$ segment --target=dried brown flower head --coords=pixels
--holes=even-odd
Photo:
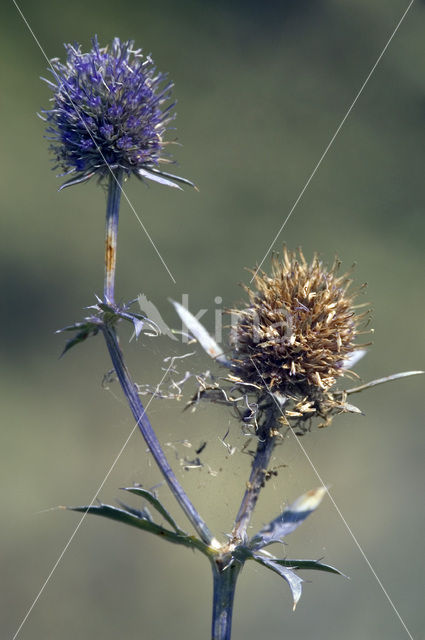
[[[284,249],[283,258],[273,257],[271,276],[261,271],[255,274],[255,289],[246,288],[250,303],[246,308],[232,310],[233,320],[231,343],[233,350],[232,360],[236,376],[242,383],[250,383],[291,400],[292,410],[286,414],[306,418],[308,414],[316,413],[325,417],[335,409],[335,400],[329,391],[338,377],[346,374],[345,362],[359,345],[355,344],[359,324],[369,312],[357,315],[353,303],[358,292],[348,293],[351,282],[348,274],[338,275],[340,263],[336,259],[329,269],[315,255],[309,264],[304,257],[302,251],[290,252]]]

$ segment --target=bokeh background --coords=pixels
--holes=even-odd
[[[176,279],[174,285],[128,206],[123,202],[120,230],[118,292],[124,301],[144,292],[171,326],[179,326],[168,300],[188,292],[193,312],[206,307],[205,324],[213,330],[217,295],[227,307],[244,297],[239,284],[250,279],[245,268],[259,263],[409,2],[398,0],[299,0],[276,2],[148,2],[144,0],[51,2],[20,0],[21,9],[48,57],[63,56],[62,42],[80,41],[87,48],[95,32],[103,44],[115,36],[135,39],[175,81],[178,115],[177,172],[194,180],[201,190],[179,192],[129,181],[126,192]],[[94,183],[59,192],[37,113],[51,96],[39,77],[45,75],[46,61],[12,1],[1,7],[1,173],[2,422],[0,454],[2,638],[12,638],[79,522],[78,515],[50,509],[61,504],[89,503],[134,425],[116,383],[103,388],[101,380],[110,367],[100,337],[58,359],[64,340],[54,330],[82,317],[83,309],[102,291],[105,194]],[[302,246],[309,257],[314,250],[330,261],[337,252],[346,267],[356,262],[355,281],[369,283],[364,299],[373,303],[374,345],[357,369],[363,380],[424,366],[424,244],[425,5],[416,1],[275,245]],[[328,430],[313,430],[302,442],[415,640],[425,637],[423,598],[424,379],[418,377],[377,388],[355,399],[367,415],[340,417]],[[211,582],[205,558],[117,524],[88,516],[79,529],[19,633],[19,639],[197,639],[209,637]],[[248,565],[241,577],[235,605],[234,639],[397,639],[409,637],[329,499],[291,538],[283,551],[290,557],[325,558],[352,578],[311,574],[295,614],[287,586],[270,572]],[[224,408],[203,405],[196,414],[182,413],[183,404],[155,400],[150,407],[150,416],[183,484],[219,538],[229,531],[249,469],[249,456],[237,453],[230,457],[218,440],[230,429],[228,441],[239,449],[244,441],[235,422]],[[289,438],[275,455],[280,475],[266,486],[254,523],[259,526],[278,513],[283,504],[319,483],[297,443]],[[135,433],[101,490],[102,500],[114,502],[121,486],[140,481],[148,488],[161,481],[140,436]],[[146,337],[125,347],[136,380],[157,384],[167,356],[188,353],[188,345]],[[186,438],[196,447],[205,440],[204,469],[185,473],[177,458],[192,453],[178,443]],[[212,365],[200,354],[180,366],[195,371]],[[159,494],[186,527],[165,487]]]

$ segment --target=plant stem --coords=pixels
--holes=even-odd
[[[200,537],[204,543],[210,545],[214,538],[207,526],[189,499],[176,477],[170,466],[147,416],[129,372],[124,362],[122,353],[119,346],[115,329],[104,323],[101,327],[109,353],[123,391],[129,403],[132,413],[153,457],[161,471],[170,489]]]
[[[276,416],[276,411],[273,406],[267,413],[263,425],[259,428],[257,449],[253,460],[251,472],[243,498],[237,515],[232,533],[232,541],[236,544],[245,541],[247,534],[247,529],[258,499],[260,492],[264,485],[266,473],[275,444],[276,438],[272,431]]]
[[[217,560],[212,562],[213,578],[213,601],[212,624],[212,640],[230,640],[231,636],[232,616],[235,591],[237,578],[242,567],[241,563],[234,561],[230,565],[224,566]]]
[[[104,301],[107,305],[115,303],[115,280],[116,264],[117,242],[118,227],[120,200],[122,185],[123,174],[122,170],[112,171],[109,177],[106,220],[105,257]]]

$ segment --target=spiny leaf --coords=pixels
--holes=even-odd
[[[67,187],[82,183],[87,181],[96,173],[94,172],[90,172],[82,175],[80,173],[79,177],[71,179],[62,184],[58,190],[59,192]]]
[[[153,493],[147,490],[140,487],[123,487],[122,490],[132,493],[141,497],[150,503],[178,533],[183,533],[181,531],[172,517],[161,503]]]
[[[194,183],[187,179],[155,168],[150,166],[150,176],[145,176],[141,173],[142,177],[147,177],[150,179],[154,179],[151,174],[165,178],[171,178],[171,180],[176,181],[189,186],[193,188],[198,191],[198,189]],[[169,186],[173,186],[179,188],[179,186],[172,183],[168,184],[169,181],[158,180],[158,178],[155,178],[160,182]]]
[[[190,536],[182,532],[178,533],[169,530],[143,517],[139,517],[133,513],[121,508],[101,503],[96,505],[73,507],[65,507],[69,510],[84,513],[88,513],[100,516],[120,522],[155,534],[173,543],[185,546],[193,549],[197,549],[209,557],[213,554],[213,550],[200,540],[194,536]]]
[[[56,333],[61,333],[67,331],[77,331],[77,334],[66,342],[65,347],[60,357],[61,357],[74,346],[84,341],[89,337],[94,336],[98,333],[99,327],[95,324],[90,322],[82,323],[84,322],[79,322],[72,325],[68,326],[56,331]]]
[[[286,559],[274,559],[273,562],[285,567],[291,568],[295,570],[315,570],[332,573],[346,577],[343,573],[334,567],[314,560]]]
[[[303,579],[298,576],[293,570],[282,565],[274,560],[264,558],[255,554],[252,557],[255,561],[273,571],[286,580],[291,590],[293,601],[293,611],[295,609],[302,593],[302,585]]]
[[[140,320],[135,317],[133,319],[134,330],[136,338],[137,340],[144,326],[144,321]]]
[[[171,180],[166,178],[162,172],[157,174],[151,171],[148,171],[145,169],[140,168],[137,175],[141,177],[141,178],[145,178],[159,183],[164,185],[176,188],[182,190],[180,186]]]
[[[148,508],[146,507],[142,509],[137,509],[130,506],[118,500],[117,502],[122,509],[135,516],[141,519],[147,520],[151,522],[154,522],[153,518]]]
[[[357,414],[364,415],[363,411],[354,405],[349,403],[344,403],[342,406],[343,411],[349,413],[353,413]]]
[[[410,371],[402,372],[394,374],[381,378],[370,381],[369,382],[347,390],[344,393],[349,394],[357,393],[372,387],[392,381],[407,377],[424,374],[424,371],[419,370]]]
[[[177,313],[182,321],[204,350],[209,356],[224,365],[229,367],[229,362],[225,356],[223,351],[201,323],[199,321],[191,312],[178,302],[171,300],[172,303]]]
[[[366,350],[362,349],[359,349],[355,350],[343,361],[342,368],[348,370],[352,369],[356,364],[357,362],[363,358],[366,354]]]
[[[296,529],[319,505],[327,491],[326,487],[322,486],[306,493],[301,496],[284,510],[281,514],[258,532],[251,540],[249,546],[253,549],[257,550],[275,542],[281,541],[281,539]]]
[[[163,171],[159,171],[158,169],[152,167],[151,170],[153,173],[157,173],[163,176],[165,176],[183,184],[187,185],[193,188],[198,191],[198,187],[191,181],[187,179],[168,172]]]

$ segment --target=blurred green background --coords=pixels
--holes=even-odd
[[[63,56],[62,42],[80,41],[86,49],[95,32],[103,44],[115,37],[133,38],[175,82],[178,114],[177,172],[194,180],[201,190],[179,192],[129,181],[126,192],[176,279],[174,285],[127,204],[122,207],[118,262],[118,294],[125,300],[144,292],[170,325],[179,325],[167,300],[189,292],[191,310],[206,308],[205,325],[213,329],[216,295],[226,308],[244,297],[238,284],[250,278],[244,268],[259,263],[409,2],[400,1],[338,0],[275,2],[80,1],[31,3],[24,0],[19,5],[48,57]],[[106,391],[100,383],[110,366],[100,337],[58,359],[64,340],[53,331],[82,317],[83,310],[102,290],[105,195],[95,183],[58,193],[41,122],[34,114],[48,104],[49,92],[38,76],[46,75],[46,61],[13,4],[5,3],[1,22],[2,212],[1,254],[2,328],[1,532],[2,638],[12,638],[79,521],[76,514],[48,510],[60,504],[86,504],[92,499],[134,424],[115,383]],[[365,298],[374,305],[374,345],[357,369],[364,380],[404,370],[424,368],[423,298],[425,76],[424,71],[425,6],[416,1],[275,246],[302,246],[307,256],[316,250],[329,260],[337,253],[347,268],[356,261],[355,281],[369,283]],[[367,417],[341,416],[330,428],[309,434],[302,442],[414,638],[425,638],[423,595],[424,380],[418,377],[371,390],[356,399]],[[112,522],[86,518],[20,632],[19,639],[200,639],[209,637],[211,586],[209,568],[203,558]],[[296,613],[292,613],[288,587],[273,574],[249,565],[241,577],[235,605],[234,639],[400,639],[408,636],[330,501],[326,499],[316,514],[289,539],[283,552],[290,557],[322,557],[352,577],[350,581],[330,575],[310,574]],[[249,457],[238,453],[229,457],[218,439],[230,428],[229,443],[240,447],[243,442],[237,423],[224,408],[204,405],[196,414],[182,414],[182,404],[153,401],[149,414],[183,484],[219,538],[229,531],[249,469]],[[275,465],[286,464],[263,493],[255,520],[257,527],[276,515],[285,503],[319,483],[299,446],[290,438],[276,451]],[[147,488],[161,482],[139,434],[134,435],[101,490],[102,500],[114,502],[120,486],[141,481]],[[166,356],[186,353],[189,348],[165,339],[144,338],[128,346],[129,362],[138,382],[159,382]],[[183,472],[169,443],[188,438],[195,446],[207,439],[202,471]],[[185,528],[185,522],[164,487],[159,493]],[[184,365],[194,370],[211,366],[201,354]]]

